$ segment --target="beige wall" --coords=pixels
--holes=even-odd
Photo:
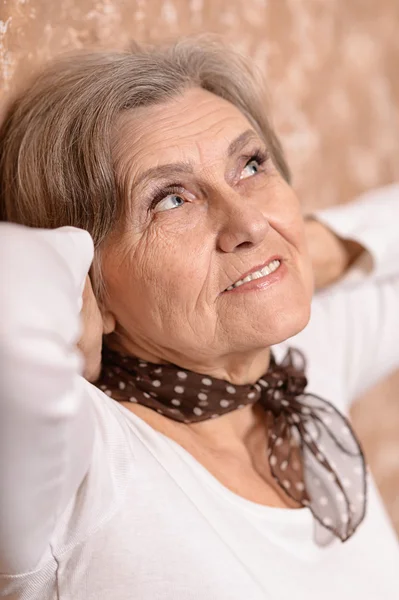
[[[1,109],[6,99],[40,63],[61,52],[89,46],[124,47],[132,39],[151,40],[203,31],[220,33],[240,50],[249,54],[267,77],[275,125],[280,134],[294,174],[294,184],[306,208],[346,202],[364,190],[399,179],[399,78],[397,72],[399,64],[399,1],[393,0],[196,0],[0,0],[0,78],[2,85]],[[399,533],[399,374],[360,401],[354,411],[354,420],[391,515]]]

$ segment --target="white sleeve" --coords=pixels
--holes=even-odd
[[[316,213],[315,217],[325,224],[340,237],[358,241],[365,248],[365,252],[341,281],[316,295],[313,302],[311,322],[298,339],[308,354],[315,353],[314,360],[319,362],[324,355],[324,363],[330,366],[336,376],[343,381],[345,396],[351,402],[380,379],[399,367],[399,226],[399,185],[393,185],[365,194],[355,202]]]
[[[76,492],[89,467],[94,435],[94,420],[90,401],[85,398],[85,383],[82,377],[82,358],[76,348],[81,328],[80,322],[81,294],[93,254],[92,240],[87,232],[70,227],[53,230],[41,230],[3,223],[0,227],[0,513],[0,573],[13,574],[35,569],[48,548],[56,520]]]

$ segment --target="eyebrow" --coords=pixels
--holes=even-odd
[[[178,162],[176,163],[165,164],[150,168],[146,170],[133,182],[133,186],[136,187],[141,184],[145,182],[154,178],[161,178],[176,175],[189,174],[193,174],[193,168],[190,163],[182,162]]]
[[[186,174],[193,174],[194,170],[192,164],[185,162],[179,162],[160,165],[147,169],[133,182],[133,188],[149,180],[156,178],[170,177],[170,176]],[[230,157],[237,153],[241,149],[252,139],[260,139],[253,129],[248,129],[233,140],[230,143],[227,150],[227,156]]]
[[[229,144],[227,152],[228,158],[235,154],[240,150],[252,139],[259,139],[258,135],[257,135],[253,129],[248,129],[242,133]]]

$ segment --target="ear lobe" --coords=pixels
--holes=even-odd
[[[104,311],[102,314],[103,326],[103,334],[107,334],[111,333],[115,330],[116,322],[115,318],[112,313],[108,311]]]

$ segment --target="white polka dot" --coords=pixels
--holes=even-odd
[[[357,465],[353,470],[354,473],[358,475],[361,475],[363,472],[363,468],[359,465]]]
[[[201,408],[197,407],[196,406],[193,410],[194,413],[199,416],[203,414],[203,412]]]
[[[310,444],[311,443],[313,442],[313,438],[312,437],[309,433],[305,433],[303,437],[304,437],[304,441]]]
[[[217,414],[213,414],[212,413],[211,418],[216,418],[220,416]]]
[[[340,491],[338,491],[336,495],[336,499],[340,502],[344,502],[345,500],[345,495]]]
[[[259,379],[259,384],[264,387],[266,388],[270,386],[269,385],[265,380],[261,379]]]
[[[291,485],[289,481],[287,480],[283,480],[283,485],[286,489],[290,488],[290,484]]]
[[[122,381],[120,381],[118,385],[119,387],[119,389],[124,390],[126,387],[125,383]]]
[[[162,373],[162,369],[163,368],[159,367],[155,369],[154,372],[156,374],[160,374]]]
[[[139,366],[142,367],[146,367],[148,366],[146,362],[142,361],[140,363],[139,361]],[[123,361],[126,362],[126,360]]]
[[[252,399],[256,397],[256,393],[252,391],[250,392],[249,392],[247,397],[250,399]]]
[[[224,399],[223,398],[220,402],[220,406],[224,408],[228,407],[230,404],[230,402],[228,400]]]
[[[305,487],[303,483],[301,482],[297,482],[296,481],[295,486],[298,491],[304,491]]]
[[[159,387],[161,386],[161,382],[158,380],[154,380],[153,379],[152,384],[155,387]]]
[[[289,401],[288,401],[284,399],[281,401],[281,405],[285,407],[288,407],[290,405]]]
[[[163,414],[163,411],[161,409],[157,409],[157,412],[161,414]]]
[[[323,462],[324,460],[324,455],[322,453],[318,452],[317,451],[316,457],[319,461]]]
[[[261,387],[260,385],[256,383],[257,384],[254,384],[255,389],[259,392],[261,391]]]
[[[291,416],[292,420],[296,423],[299,423],[300,421],[300,417],[295,413],[294,412]]]
[[[182,371],[178,371],[177,373],[177,377],[180,379],[185,380],[187,377],[187,373],[186,373]]]
[[[242,404],[241,404],[237,406],[237,409],[241,409],[245,408],[246,405]]]
[[[322,522],[325,526],[330,527],[332,526],[332,519],[328,517],[324,517],[326,518],[323,518]]]
[[[283,443],[283,439],[280,437],[278,437],[275,442],[275,446],[278,447],[282,445]]]
[[[226,391],[231,394],[237,393],[236,392],[236,388],[233,386],[229,385],[226,387]]]
[[[208,398],[207,394],[203,393],[199,393],[197,397],[198,397],[199,400],[206,401]]]
[[[324,496],[323,496],[321,497],[320,497],[319,501],[321,505],[322,506],[326,506],[328,503],[328,498]]]
[[[351,482],[348,478],[343,478],[342,481],[342,485],[346,488],[347,488],[351,487],[352,483]]]
[[[335,482],[336,478],[336,475],[334,473],[330,472],[328,472],[326,476],[331,482]]]
[[[151,397],[149,393],[145,392],[144,391],[143,396],[148,399]]]
[[[341,521],[345,524],[349,522],[349,515],[346,513],[342,513],[340,519],[341,517]]]
[[[206,400],[200,400],[199,403],[200,406],[203,407],[208,406],[208,401]]]
[[[343,428],[342,426],[341,432],[345,435],[349,435],[351,432],[349,428],[350,427],[345,426]]]
[[[332,418],[328,416],[323,416],[322,419],[324,423],[324,424],[328,426],[332,424]]]
[[[171,403],[176,406],[180,406],[181,402],[181,401],[177,399],[173,399],[172,398]]]
[[[174,390],[175,392],[180,394],[184,393],[184,387],[180,386],[175,386]]]
[[[136,398],[134,397],[130,397],[129,400],[131,402],[136,403],[138,402]]]
[[[202,381],[203,384],[207,386],[211,386],[212,384],[212,380],[208,378],[203,378]]]
[[[100,386],[101,391],[102,390],[106,390],[107,389],[106,384],[105,386],[104,384]]]
[[[306,415],[310,415],[311,413],[311,409],[308,407],[304,407],[306,406],[302,407],[301,408],[301,413]]]
[[[271,466],[275,466],[277,464],[277,460],[276,456],[272,455],[271,454],[269,461]]]
[[[109,390],[105,390],[105,394],[108,396],[112,396],[112,392]]]
[[[284,461],[282,461],[280,467],[282,471],[285,471],[287,469],[288,463],[286,460]]]

